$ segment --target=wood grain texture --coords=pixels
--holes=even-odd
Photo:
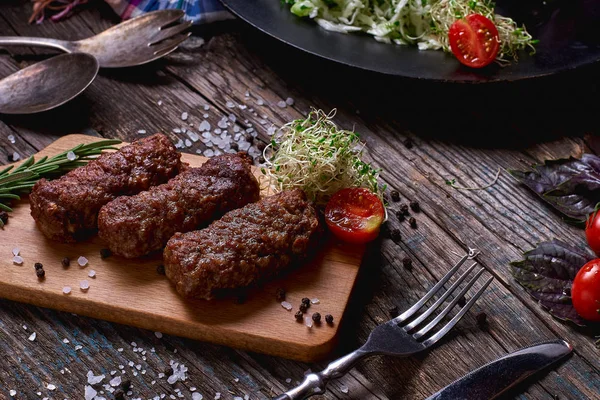
[[[241,305],[231,299],[204,301],[182,300],[165,277],[157,273],[155,268],[162,263],[161,255],[130,260],[115,256],[102,259],[99,252],[105,245],[96,237],[76,245],[59,243],[47,240],[38,230],[30,213],[29,203],[24,200],[15,204],[11,219],[3,233],[12,239],[0,242],[0,253],[9,255],[14,247],[18,247],[25,261],[22,266],[13,265],[9,257],[3,261],[4,269],[0,279],[0,295],[5,298],[175,335],[303,361],[314,361],[327,355],[333,348],[340,323],[358,272],[365,246],[348,246],[333,239],[321,244],[323,248],[311,262],[260,288],[249,291]],[[335,316],[336,323],[331,326],[325,323],[317,324],[310,329],[295,320],[294,315],[304,297],[319,299],[320,303],[311,306],[307,316],[316,311]],[[53,143],[36,156],[54,155],[80,144],[94,141],[93,137],[82,135],[68,135]],[[287,295],[286,299],[295,306],[292,311],[285,310],[276,299],[277,288],[285,288]],[[181,159],[193,166],[200,166],[207,158],[186,154]],[[37,280],[33,266],[38,261],[45,266],[46,275],[44,280]],[[81,255],[90,261],[85,267],[80,267],[76,261]],[[70,268],[62,268],[61,261],[65,257],[72,259]],[[88,281],[91,287],[86,291],[78,289],[82,280]],[[65,295],[62,291],[66,285],[72,288],[71,294]],[[87,277],[89,270],[96,271],[96,277]],[[260,171],[254,171],[260,179]]]
[[[557,215],[503,171],[507,168],[523,168],[544,159],[580,154],[599,134],[595,104],[586,99],[597,97],[600,65],[530,82],[502,85],[449,85],[399,79],[393,80],[325,62],[288,48],[238,23],[197,28],[195,38],[163,61],[132,71],[103,72],[82,97],[53,113],[26,118],[0,116],[0,145],[30,156],[61,135],[75,132],[134,140],[138,130],[167,131],[174,140],[186,137],[171,130],[181,126],[180,113],[188,110],[197,123],[205,111],[197,106],[210,105],[208,119],[212,124],[233,112],[241,128],[255,127],[260,141],[269,142],[268,128],[304,114],[312,106],[339,111],[334,121],[344,128],[355,129],[366,143],[367,158],[383,169],[383,181],[402,193],[402,201],[419,200],[423,211],[414,215],[418,222],[416,231],[392,217],[388,226],[400,229],[403,238],[398,244],[384,237],[369,247],[339,337],[340,343],[331,358],[360,346],[375,326],[389,319],[392,309],[402,310],[426,292],[467,244],[484,248],[482,263],[498,278],[477,307],[471,311],[444,342],[429,353],[406,359],[375,357],[365,360],[342,379],[332,382],[327,393],[315,399],[424,399],[461,375],[502,354],[539,340],[561,337],[575,344],[575,354],[567,361],[516,388],[502,399],[597,399],[599,391],[598,351],[593,344],[593,334],[553,319],[533,301],[508,274],[507,264],[540,241],[555,237],[583,246],[583,233],[563,223]],[[23,399],[37,398],[36,391],[52,398],[81,398],[88,370],[108,373],[120,364],[126,365],[124,376],[133,381],[134,397],[150,398],[179,389],[189,398],[191,385],[211,400],[218,391],[227,399],[247,393],[254,399],[266,399],[296,384],[307,369],[321,370],[327,362],[309,364],[166,335],[160,340],[150,331],[4,300],[0,301],[0,399],[13,387]],[[32,6],[27,0],[11,0],[0,4],[0,33],[68,38],[86,37],[116,23],[101,0],[89,3],[64,22],[29,25],[26,21]],[[173,359],[190,367],[188,381],[173,386],[156,377]],[[0,55],[16,66],[45,56],[47,49],[11,49],[11,55]],[[458,184],[480,186],[489,182],[501,166],[500,182],[485,191],[458,191],[445,184],[446,179],[456,178]],[[486,311],[491,327],[486,332],[476,327],[475,314]],[[131,343],[146,349],[156,348],[144,361]],[[290,96],[296,101],[293,107],[279,108],[277,102]],[[9,143],[3,132],[16,132],[16,144]],[[129,360],[142,365],[146,375],[129,366]],[[413,269],[403,268],[402,258],[411,257]],[[246,109],[227,107],[227,101],[248,105]],[[53,393],[43,386],[52,381],[59,387]],[[183,151],[194,152],[205,148],[199,143]],[[39,334],[35,342],[26,341],[32,330]],[[412,139],[412,149],[402,142]],[[84,347],[74,352],[75,343]],[[70,372],[59,373],[67,365]]]

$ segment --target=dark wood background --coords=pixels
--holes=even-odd
[[[440,346],[423,355],[406,359],[375,357],[361,363],[345,377],[332,383],[324,399],[418,399],[427,397],[465,373],[505,353],[544,339],[564,338],[576,348],[569,360],[515,388],[506,398],[547,399],[600,399],[600,351],[594,345],[593,333],[553,319],[511,278],[507,266],[540,241],[557,237],[571,244],[585,245],[583,232],[564,223],[557,215],[505,172],[509,168],[524,168],[548,158],[559,158],[597,149],[596,137],[600,132],[597,121],[598,65],[530,81],[496,84],[458,85],[388,78],[336,65],[285,47],[235,20],[196,29],[193,37],[168,58],[136,69],[104,70],[82,96],[56,110],[32,116],[0,116],[0,164],[16,151],[22,158],[38,151],[63,134],[81,133],[130,141],[140,136],[137,131],[164,132],[176,141],[187,137],[172,130],[185,125],[180,116],[185,110],[196,127],[206,112],[213,127],[224,116],[234,112],[241,128],[255,127],[261,141],[268,142],[267,129],[303,115],[312,107],[337,110],[335,121],[344,128],[357,130],[366,144],[367,157],[383,169],[382,180],[401,193],[402,201],[417,200],[421,205],[417,230],[391,216],[389,228],[400,228],[402,239],[398,244],[384,237],[372,245],[362,268],[361,277],[344,321],[339,349],[329,359],[360,346],[375,326],[389,319],[394,309],[403,310],[426,292],[468,246],[480,248],[482,265],[496,278],[482,299]],[[321,370],[329,360],[311,365],[174,337],[157,338],[152,332],[0,299],[0,398],[9,398],[11,389],[17,392],[16,398],[82,398],[88,370],[108,375],[122,364],[133,387],[133,398],[148,398],[165,393],[191,398],[190,386],[211,400],[218,391],[225,400],[248,394],[253,399],[267,399],[295,385],[308,369]],[[32,4],[23,0],[4,0],[0,6],[0,35],[21,35],[76,39],[91,36],[119,21],[99,0],[90,2],[69,19],[61,23],[27,24]],[[52,54],[44,49],[14,48],[0,50],[0,77]],[[171,359],[189,367],[187,382],[172,386],[156,376],[168,366]],[[480,186],[492,181],[499,168],[501,172],[497,183],[485,190],[467,191],[453,189],[444,182],[449,178],[464,186]],[[488,315],[489,330],[479,329],[474,316],[482,311]],[[275,104],[291,96],[295,104],[282,109]],[[227,108],[228,101],[249,106],[245,110]],[[413,259],[413,269],[403,268],[404,256]],[[183,151],[203,150],[201,141]],[[33,331],[37,333],[36,341],[26,340]],[[265,99],[263,107],[255,104],[258,97]],[[130,360],[141,369],[127,366]],[[1,240],[11,239],[0,231]]]

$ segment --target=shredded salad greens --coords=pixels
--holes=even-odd
[[[345,33],[356,32],[363,32],[371,35],[380,42],[393,43],[400,45],[416,45],[420,49],[441,49],[450,52],[448,33],[450,26],[457,20],[474,13],[483,15],[495,23],[499,33],[501,47],[496,59],[502,64],[516,58],[518,51],[527,48],[534,52],[533,44],[537,43],[523,27],[519,27],[512,19],[495,14],[495,2],[488,0],[281,0],[291,6],[291,12],[298,16],[312,18],[322,27],[327,30]]]
[[[365,187],[381,197],[386,187],[379,187],[377,181],[380,170],[374,168],[361,160],[363,144],[355,132],[339,129],[332,120],[335,114],[335,109],[328,114],[323,111],[313,109],[305,119],[297,119],[282,126],[276,133],[272,141],[263,152],[267,168],[262,168],[262,173],[267,176],[270,184],[277,190],[300,188],[306,192],[308,198],[318,205],[325,205],[332,195],[343,188],[354,187]]]

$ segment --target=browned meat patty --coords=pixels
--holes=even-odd
[[[250,168],[251,164],[248,158],[240,155],[227,154],[212,158],[199,168],[191,168],[172,179],[167,183],[130,197],[120,197],[102,207],[98,218],[99,236],[106,242],[113,253],[129,258],[138,257],[162,249],[175,232],[186,232],[199,229],[229,211],[258,200],[260,191],[259,185]]]
[[[174,283],[178,292],[185,297],[210,299],[224,290],[244,287],[269,278],[290,266],[293,262],[304,258],[311,248],[315,246],[321,230],[317,214],[301,189],[282,192],[228,213],[204,229],[186,233],[177,233],[168,241],[164,253],[164,263],[167,277]]]
[[[136,141],[114,152],[103,154],[86,165],[78,168],[55,180],[49,181],[43,178],[34,186],[30,195],[31,213],[39,228],[47,238],[64,242],[73,242],[85,237],[97,228],[97,216],[101,207],[121,195],[133,195],[167,181],[178,173],[182,167],[180,155],[167,137],[161,133]]]

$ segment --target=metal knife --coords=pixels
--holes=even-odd
[[[570,344],[562,340],[555,340],[544,342],[510,353],[475,370],[460,378],[425,400],[459,400],[463,399],[474,400],[487,400],[495,398],[531,375],[545,368],[571,353],[573,349]]]

